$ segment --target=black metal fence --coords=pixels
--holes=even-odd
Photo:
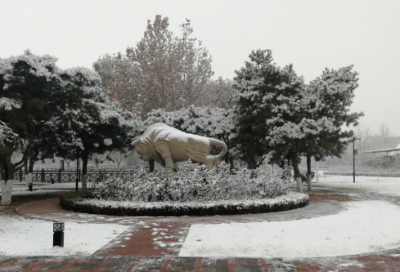
[[[32,181],[35,182],[63,183],[70,182],[75,182],[76,179],[81,180],[81,170],[77,171],[65,171],[57,170],[59,171],[41,169],[43,170],[38,171],[38,170],[32,172]],[[121,171],[104,171],[98,170],[100,171],[88,171],[86,175],[93,176],[99,176],[101,180],[107,175],[111,175],[121,173]],[[24,174],[22,170],[14,174],[14,180],[24,181]],[[133,172],[131,171],[122,171],[125,172]]]

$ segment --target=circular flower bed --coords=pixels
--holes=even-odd
[[[103,181],[96,178],[88,178],[89,190],[83,197],[77,194],[68,195],[61,198],[61,206],[66,209],[90,213],[116,215],[147,216],[214,215],[256,213],[261,213],[286,210],[301,207],[308,203],[308,195],[289,192],[290,176],[286,175],[289,171],[279,170],[272,171],[264,165],[254,170],[243,169],[235,172],[231,171],[229,165],[224,163],[208,171],[204,167],[189,163],[179,165],[181,166],[178,174],[167,173],[163,170],[149,173],[142,168],[132,173],[121,173],[117,175],[106,177]]]

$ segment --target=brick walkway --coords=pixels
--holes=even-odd
[[[191,224],[202,223],[256,222],[265,221],[286,221],[338,213],[342,208],[340,201],[352,200],[344,192],[332,191],[320,191],[310,196],[310,204],[302,209],[283,212],[252,215],[195,217],[125,217],[81,214],[62,210],[58,204],[58,198],[35,201],[18,207],[17,212],[28,217],[48,220],[61,219],[68,221],[98,223],[102,224],[115,223],[129,225],[128,230],[89,257],[26,257],[22,256],[10,257],[0,257],[0,271],[260,271],[287,272],[320,271],[324,272],[333,271],[343,272],[366,271],[400,271],[400,249],[393,250],[370,254],[340,257],[299,259],[288,260],[277,258],[272,259],[256,258],[224,258],[178,257],[179,250],[187,235]],[[384,200],[399,204],[400,199],[387,196]],[[372,195],[362,197],[369,199],[380,199],[384,196]]]
[[[251,258],[233,258],[217,259],[190,257],[162,257],[131,256],[127,257],[107,257],[109,258],[93,257],[80,259],[41,257],[22,258],[16,259],[12,258],[4,259],[0,259],[0,271],[243,271],[297,271],[295,264],[278,259],[267,260]]]
[[[386,254],[381,254],[348,258],[326,258],[323,260],[286,260],[279,258],[270,259],[256,258],[220,258],[182,257],[138,256],[112,256],[108,257],[96,256],[84,258],[58,257],[0,257],[0,271],[172,271],[239,271],[244,272],[249,271],[292,272],[300,272],[307,271],[314,272],[318,271],[323,272],[331,272],[335,271],[346,272],[354,272],[369,271],[373,272],[386,271],[400,271],[400,251],[399,250]]]

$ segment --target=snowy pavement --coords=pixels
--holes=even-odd
[[[368,192],[379,193],[385,195],[396,196],[400,196],[400,177],[383,177],[361,176],[355,176],[355,183],[353,183],[353,176],[342,176],[330,175],[324,176],[322,173],[318,183],[313,183],[313,186],[317,186],[321,188],[334,188],[355,190],[355,191],[359,190]]]
[[[218,257],[229,256],[252,257],[263,257],[267,258],[278,257],[293,258],[339,256],[373,252],[400,247],[400,233],[398,229],[400,222],[400,207],[381,201],[361,201],[346,203],[347,210],[338,214],[308,219],[279,222],[261,222],[221,224],[202,224],[192,225],[180,252],[179,256],[211,256]]]
[[[179,252],[179,256],[208,256],[263,257],[267,258],[276,257],[298,258],[302,257],[339,256],[382,251],[400,247],[400,235],[396,227],[400,225],[400,211],[399,202],[375,201],[368,200],[340,203],[341,208],[336,213],[316,216],[297,217],[292,213],[301,213],[303,209],[310,209],[309,205],[302,209],[287,212],[274,213],[283,218],[276,220],[265,219],[264,222],[222,223],[205,224],[207,220],[201,222],[201,218],[189,228]],[[128,217],[124,220],[99,224],[89,223],[100,216],[78,214],[82,221],[78,222],[73,220],[71,215],[62,214],[58,217],[63,219],[66,223],[66,246],[62,249],[52,247],[52,222],[36,219],[32,220],[17,216],[0,215],[0,225],[5,226],[0,229],[0,255],[37,255],[87,256],[98,250],[107,244],[118,242],[119,237],[125,237],[130,224],[134,224],[138,228],[140,218]],[[400,178],[356,177],[356,184],[352,183],[352,176],[326,176],[319,178],[319,183],[313,183],[314,186],[330,188],[332,187],[350,189],[353,195],[362,195],[367,192],[372,192],[394,196],[400,196]],[[39,190],[32,192],[16,191],[15,194],[41,194],[51,189],[51,185],[46,185],[46,190]],[[74,188],[75,183],[58,185],[56,189]],[[170,220],[188,220],[183,217],[178,217]],[[53,215],[53,220],[57,220],[57,216]]]
[[[57,247],[52,247],[53,239],[53,222],[35,219],[29,220],[19,216],[13,216],[5,215],[0,217],[0,250],[0,255],[15,256],[37,256],[41,255],[50,256],[75,255],[90,255],[107,244],[118,235],[126,230],[128,226],[113,224],[108,224],[106,226],[99,224],[81,224],[73,222],[67,222],[65,225],[65,236],[64,238],[65,244],[63,248]]]
[[[180,252],[180,256],[228,256],[261,257],[288,257],[292,258],[307,257],[340,256],[374,252],[386,250],[400,247],[400,234],[397,229],[400,224],[400,207],[391,203],[380,201],[362,201],[344,203],[348,209],[338,214],[309,219],[304,219],[286,222],[240,223],[212,225],[200,224],[191,226],[188,236]],[[335,188],[352,190],[352,195],[356,196],[365,193],[376,193],[392,196],[400,196],[400,178],[386,177],[372,177],[356,176],[356,183],[353,183],[353,176],[328,176],[320,175],[318,183],[312,183],[316,188]]]

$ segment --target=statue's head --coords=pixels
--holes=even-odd
[[[146,143],[141,139],[140,139],[133,141],[131,144],[135,146],[135,149],[138,154],[139,154],[140,158],[146,161],[149,161],[150,159],[150,154],[148,153],[148,149]]]

